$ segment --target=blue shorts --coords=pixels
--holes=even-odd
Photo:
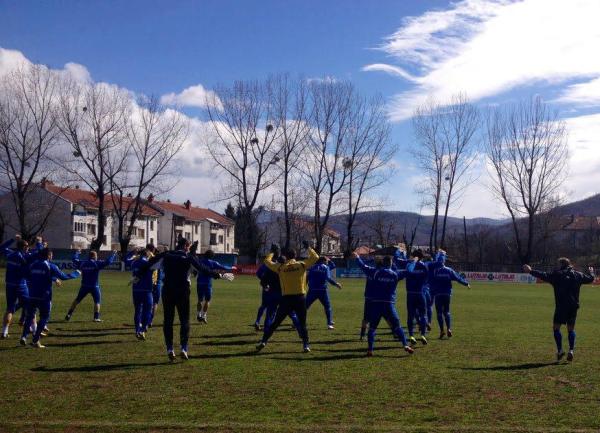
[[[11,314],[14,314],[18,308],[22,308],[25,312],[28,301],[28,293],[27,289],[19,288],[12,288],[6,287],[6,297],[7,307],[6,311]]]
[[[369,322],[369,328],[373,330],[377,329],[379,323],[382,318],[386,320],[392,330],[400,327],[400,319],[394,303],[388,302],[366,302],[366,308],[367,318]]]
[[[154,285],[152,291],[152,295],[154,305],[159,304],[161,296],[162,290],[162,286]]]
[[[212,298],[212,287],[210,286],[202,285],[198,285],[197,288],[198,301],[203,301],[210,302]]]
[[[76,298],[77,303],[81,302],[89,293],[91,295],[95,304],[100,304],[101,302],[101,291],[99,286],[93,287],[86,287],[82,286],[80,289]]]

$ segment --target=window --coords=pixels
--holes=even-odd
[[[154,238],[150,238],[150,244],[154,245]]]
[[[105,245],[106,245],[107,239],[106,235],[104,235],[102,239],[102,244]]]
[[[74,231],[76,232],[85,233],[86,229],[86,224],[82,222],[75,222],[74,225]]]
[[[145,238],[145,229],[138,228],[137,233],[138,237],[141,238]]]
[[[195,224],[194,227],[194,233],[197,234],[198,234],[198,224]]]
[[[210,245],[215,245],[217,244],[216,239],[216,235],[215,233],[211,233],[210,236]]]
[[[230,250],[230,246],[228,242],[226,245],[226,252],[229,252]]]
[[[191,234],[190,232],[186,232],[185,234],[185,238],[188,240],[191,240]]]
[[[219,235],[219,244],[223,244],[224,238],[223,240],[223,235]]]
[[[87,234],[90,235],[95,236],[96,234],[96,225],[94,224],[87,224]]]
[[[150,230],[153,231],[154,229],[154,222],[152,219],[150,222]]]

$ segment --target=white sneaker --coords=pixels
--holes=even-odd
[[[334,326],[333,324],[329,324],[327,327],[328,330],[332,330],[336,328]]]
[[[31,345],[33,348],[42,349],[42,348],[46,348],[46,346],[42,345],[40,341],[36,341],[38,342],[32,342]]]
[[[19,343],[20,341],[20,345],[25,346],[26,346],[27,342],[26,338],[25,337],[21,337]]]
[[[183,350],[181,350],[180,355],[183,360],[189,360],[189,357],[187,351]]]
[[[175,352],[173,351],[169,351],[168,353],[168,357],[170,361],[175,361],[176,357]]]
[[[98,318],[94,318],[93,321],[98,323],[102,322],[102,319]]]

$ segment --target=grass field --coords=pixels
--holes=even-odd
[[[308,315],[313,353],[303,355],[297,334],[284,325],[264,351],[255,355],[254,347],[259,338],[252,327],[259,299],[257,280],[244,276],[231,283],[217,281],[207,326],[193,321],[189,362],[168,363],[160,327],[162,310],[146,342],[138,342],[133,335],[131,296],[126,274],[103,273],[103,323],[92,323],[91,299],[85,299],[69,323],[61,321],[77,289],[77,282],[67,282],[55,291],[50,336],[44,339],[45,351],[18,347],[19,326],[13,325],[10,339],[0,341],[0,383],[3,397],[0,431],[124,431],[288,432],[513,431],[597,431],[600,427],[600,292],[594,287],[583,288],[575,362],[556,364],[550,321],[554,305],[550,286],[524,286],[475,283],[473,289],[457,288],[453,300],[454,338],[439,342],[435,328],[429,346],[419,346],[412,357],[407,356],[382,325],[374,358],[365,358],[366,344],[357,340],[362,310],[362,280],[345,280],[343,290],[331,289],[336,329],[327,332],[322,306],[315,304]],[[405,318],[403,303],[399,302],[400,317]],[[4,292],[0,302],[5,305]]]

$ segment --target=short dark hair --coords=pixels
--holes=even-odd
[[[177,249],[183,249],[187,246],[190,245],[190,241],[183,237],[179,238],[176,245],[177,247]]]
[[[560,263],[561,268],[566,268],[571,266],[571,262],[569,258],[565,257],[561,257],[558,259],[559,265]]]
[[[291,260],[296,258],[296,253],[295,249],[291,248],[287,250],[286,253],[285,252],[287,258]]]
[[[21,239],[17,241],[17,249],[22,250],[28,247],[29,245],[29,243],[25,240]]]
[[[420,259],[424,258],[423,257],[423,253],[421,249],[416,249],[412,251],[411,256],[414,257],[418,257]]]
[[[384,256],[383,259],[382,263],[384,267],[390,267],[392,264],[392,257],[390,256]]]
[[[157,249],[156,248],[153,243],[148,243],[145,248],[147,248],[145,249],[151,252],[153,252]]]
[[[46,247],[47,248],[43,248],[39,253],[40,258],[44,259],[45,260],[49,258],[51,253],[52,253],[52,250]]]
[[[212,259],[215,255],[214,251],[210,249],[209,249],[205,251],[204,256],[209,259]]]
[[[286,257],[282,255],[279,255],[276,260],[276,262],[282,264],[286,262]]]
[[[323,264],[327,262],[327,258],[323,256],[321,256],[317,259],[317,263],[322,264]]]

